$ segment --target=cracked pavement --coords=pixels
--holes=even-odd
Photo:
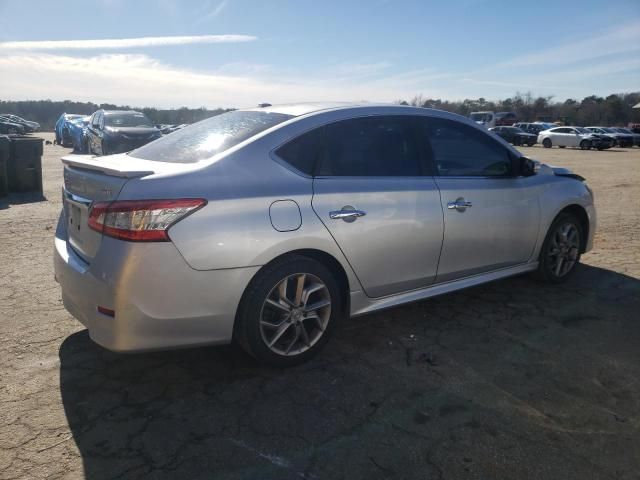
[[[561,286],[541,285],[525,275],[346,321],[317,359],[289,370],[263,368],[234,346],[131,355],[113,354],[92,343],[83,327],[63,309],[52,266],[53,235],[60,207],[61,157],[68,150],[47,144],[43,159],[46,202],[28,194],[0,198],[0,478],[105,479],[127,478],[252,479],[610,479],[640,479],[640,212],[628,205],[640,205],[640,149],[615,149],[603,152],[523,148],[531,157],[568,167],[587,178],[595,193],[600,221],[593,251],[583,257],[584,265],[571,281]]]

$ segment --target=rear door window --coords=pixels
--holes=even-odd
[[[404,116],[373,116],[346,120],[333,123],[325,126],[326,153],[321,156],[317,173],[321,176],[359,176],[376,177],[421,176],[422,172],[418,142],[411,118]]]

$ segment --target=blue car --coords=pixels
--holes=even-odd
[[[82,118],[84,116],[79,114],[71,114],[63,113],[58,119],[55,125],[55,139],[56,143],[65,147],[72,147],[72,139],[70,135],[69,126],[69,122],[74,119]]]
[[[76,118],[69,121],[67,123],[68,132],[72,142],[74,152],[81,153],[87,152],[86,129],[89,122],[90,116],[83,116],[85,117]]]

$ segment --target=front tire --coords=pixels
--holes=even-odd
[[[585,140],[584,140],[580,142],[580,146],[579,144],[581,150],[587,150],[591,149],[591,144],[589,141]]]
[[[535,275],[542,281],[555,284],[564,282],[573,275],[581,257],[580,249],[583,236],[583,231],[580,222],[576,216],[570,213],[561,213],[554,221],[549,229],[540,253],[538,270]]]
[[[552,143],[550,139],[549,138],[545,138],[542,143],[544,148],[550,148],[552,147]]]
[[[316,355],[329,339],[337,324],[342,313],[342,302],[338,284],[331,272],[322,264],[312,259],[297,255],[287,255],[261,270],[251,282],[244,294],[237,313],[234,337],[247,352],[261,362],[277,367],[290,367],[304,362]]]

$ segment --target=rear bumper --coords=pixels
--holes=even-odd
[[[236,310],[244,289],[259,267],[252,267],[223,270],[197,271],[188,266],[172,243],[142,243],[126,242],[104,237],[98,253],[90,264],[85,263],[66,242],[65,221],[60,221],[56,232],[54,252],[54,266],[56,278],[61,285],[64,307],[87,328],[92,339],[109,350],[130,352],[184,347],[211,344],[223,344],[231,341]],[[112,317],[98,312],[98,305],[116,311]]]

